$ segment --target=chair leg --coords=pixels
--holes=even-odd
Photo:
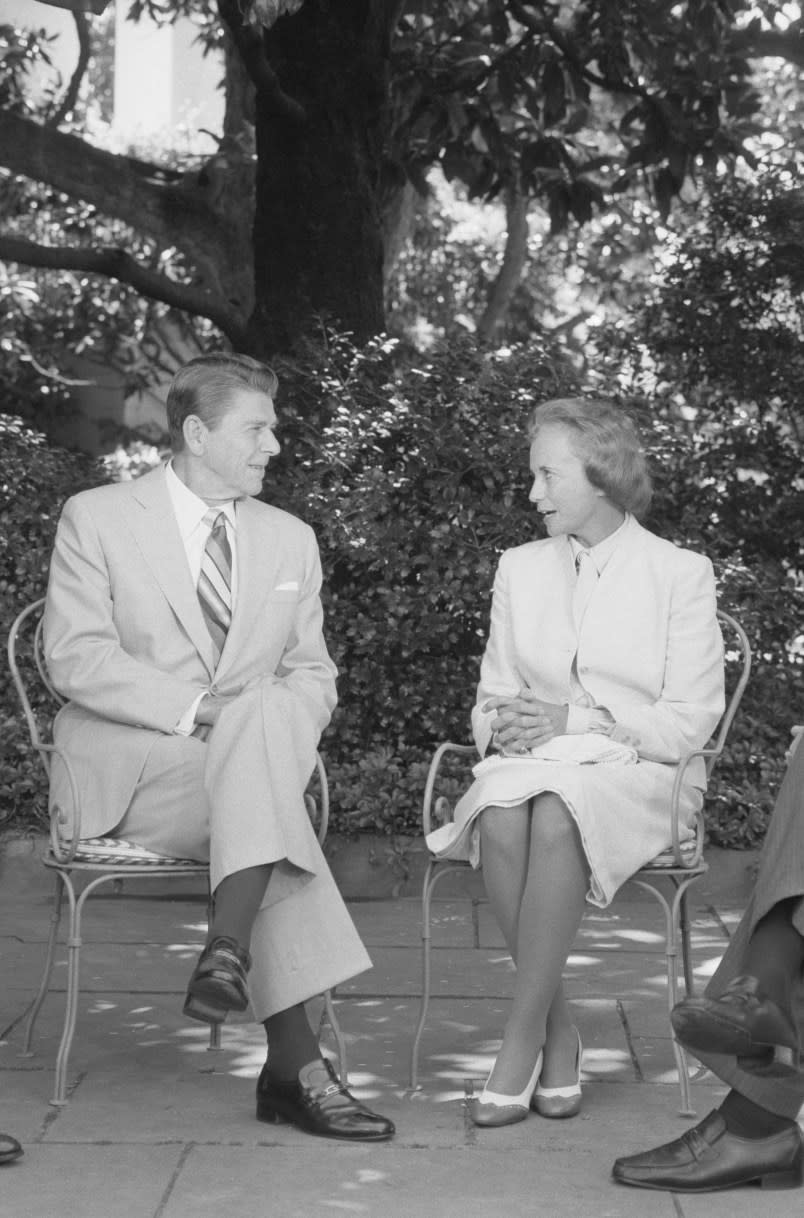
[[[418,1063],[420,1042],[427,1016],[431,994],[431,903],[433,893],[438,883],[443,877],[452,872],[465,870],[467,865],[461,862],[443,862],[431,857],[428,862],[423,881],[421,930],[422,946],[422,992],[418,1019],[411,1048],[409,1078],[409,1086],[412,1091],[418,1086]]]
[[[691,929],[690,925],[687,886],[680,894],[679,909],[680,939],[686,996],[691,997],[695,995],[695,983],[691,953]]]
[[[433,877],[434,859],[429,859],[425,873],[422,892],[421,937],[422,943],[422,991],[418,1018],[411,1049],[409,1080],[410,1090],[415,1089],[418,1085],[418,1062],[420,1042],[428,1012],[431,989],[431,933],[430,918],[432,889],[434,885]]]
[[[26,1025],[24,1043],[20,1056],[33,1056],[31,1047],[35,1024],[40,1010],[49,989],[55,954],[55,949],[62,915],[64,886],[64,881],[61,873],[57,871],[55,875],[55,885],[54,898],[50,921],[50,926],[45,964],[39,989],[30,1012]]]
[[[64,1027],[56,1061],[54,1096],[50,1101],[51,1105],[58,1107],[66,1105],[67,1073],[69,1059],[76,1023],[80,981],[81,916],[84,902],[89,893],[95,885],[87,888],[77,898],[70,875],[65,875],[64,879],[70,907],[69,933],[67,942],[68,954],[67,988]]]
[[[681,907],[689,887],[700,875],[680,879],[675,876],[665,877],[672,880],[675,890],[672,902],[668,902],[663,892],[653,882],[640,879],[634,880],[638,885],[653,895],[662,908],[665,918],[665,952],[667,979],[667,994],[668,1016],[678,1001],[678,963],[679,945],[683,943],[683,933],[681,927]],[[685,1051],[671,1030],[671,1042],[677,1070],[681,1100],[680,1116],[689,1117],[696,1115],[692,1103],[689,1068]],[[684,963],[685,975],[691,967],[685,958]]]
[[[699,876],[693,876],[685,879],[673,878],[676,890],[672,906],[669,931],[672,935],[672,943],[668,950],[668,995],[669,1011],[672,1011],[679,999],[678,990],[678,956],[680,947],[686,992],[689,996],[694,993],[694,981],[690,945],[690,929],[688,903],[688,890]],[[696,1114],[692,1102],[690,1080],[691,1076],[686,1051],[673,1032],[672,1040],[678,1073],[681,1096],[680,1116],[691,1117]]]
[[[679,903],[681,894],[677,892],[667,920],[667,930],[666,955],[668,1016],[678,1002],[678,952],[680,935],[677,920]],[[692,1105],[688,1066],[685,1051],[673,1032],[671,1027],[671,1040],[677,1070],[681,1099],[680,1115],[690,1117],[695,1115]]]
[[[336,1042],[338,1067],[338,1074],[343,1084],[348,1087],[348,1064],[345,1040],[335,1010],[332,991],[328,989],[324,994],[325,1013]]]

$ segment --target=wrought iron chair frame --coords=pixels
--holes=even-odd
[[[691,959],[688,889],[709,870],[703,855],[705,822],[703,809],[696,813],[692,848],[686,843],[682,846],[679,825],[679,802],[684,773],[694,757],[704,758],[708,780],[722,753],[749,678],[752,660],[749,641],[741,625],[729,613],[718,611],[719,624],[733,633],[741,658],[740,675],[730,696],[713,743],[706,748],[690,751],[678,765],[671,797],[671,848],[635,873],[630,879],[654,896],[664,913],[668,1014],[678,1001],[679,953],[681,957],[686,994],[694,994],[694,979]],[[431,934],[431,906],[434,890],[446,875],[471,867],[467,861],[441,860],[430,854],[424,876],[422,894],[422,994],[418,1018],[411,1049],[409,1083],[411,1089],[417,1088],[420,1043],[427,1016],[432,989]],[[424,794],[422,816],[425,837],[435,827],[451,820],[452,808],[445,796],[434,797],[442,760],[448,754],[477,757],[475,746],[445,742],[436,749],[430,766]],[[685,1050],[670,1031],[681,1096],[681,1116],[693,1116],[689,1069]]]
[[[81,855],[81,811],[76,778],[69,759],[58,746],[44,739],[20,668],[19,655],[21,636],[36,621],[29,651],[42,684],[57,707],[66,702],[52,684],[45,663],[42,641],[42,614],[45,598],[38,598],[19,613],[10,627],[7,645],[9,667],[28,729],[31,746],[36,752],[49,780],[52,757],[58,757],[64,766],[70,786],[73,812],[53,806],[50,817],[50,847],[41,862],[55,874],[55,888],[45,964],[40,986],[28,1013],[21,1056],[30,1056],[36,1020],[49,989],[65,895],[69,908],[69,925],[66,943],[68,967],[64,1024],[56,1062],[54,1093],[50,1103],[59,1108],[67,1103],[67,1072],[77,1019],[80,991],[80,962],[82,918],[85,903],[97,888],[111,881],[121,887],[123,880],[132,878],[153,880],[177,876],[200,876],[209,881],[208,864],[194,860],[151,861],[123,864],[98,857],[86,862]],[[322,847],[327,834],[329,815],[329,793],[326,771],[321,756],[316,753],[316,770],[320,793],[320,805],[310,792],[305,797],[307,810]],[[324,992],[324,1018],[329,1022],[336,1045],[339,1073],[345,1084],[348,1077],[345,1041],[334,1009],[332,991]],[[220,1024],[210,1025],[210,1050],[220,1048]],[[72,875],[95,876],[77,889]]]

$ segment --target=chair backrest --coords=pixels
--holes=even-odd
[[[42,613],[46,598],[38,598],[18,614],[10,628],[7,643],[8,662],[13,682],[21,704],[32,747],[36,750],[48,777],[50,772],[50,755],[41,747],[48,742],[43,739],[34,706],[36,698],[35,684],[38,680],[40,686],[51,700],[50,717],[65,701],[52,684],[45,664],[42,637]]]
[[[42,632],[45,597],[34,601],[19,613],[10,627],[7,643],[9,669],[23,710],[32,747],[36,750],[49,779],[50,773],[50,754],[45,747],[49,742],[43,738],[34,707],[35,691],[31,683],[38,678],[41,688],[51,699],[49,719],[66,701],[51,682],[45,661]],[[311,781],[318,784],[318,798],[309,792],[305,796],[305,804],[318,840],[322,847],[327,834],[330,804],[328,781],[323,759],[316,752],[316,766]]]
[[[711,777],[713,768],[723,751],[727,737],[737,712],[750,676],[752,661],[752,653],[747,635],[737,620],[725,611],[718,610],[717,616],[723,633],[727,668],[730,660],[734,661],[737,673],[737,680],[727,700],[726,708],[718,728],[717,734],[711,748],[711,755],[706,757],[706,765],[707,777]]]

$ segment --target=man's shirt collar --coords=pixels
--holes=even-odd
[[[166,484],[176,516],[182,538],[186,539],[192,535],[204,518],[211,506],[189,489],[186,485],[174,472],[172,458],[166,465]],[[225,513],[232,528],[236,528],[236,501],[231,500],[216,506]]]

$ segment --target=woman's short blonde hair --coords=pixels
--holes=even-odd
[[[592,485],[604,492],[609,500],[618,507],[639,517],[647,513],[652,497],[652,483],[636,426],[631,418],[613,402],[602,398],[563,398],[546,401],[535,409],[529,422],[528,436],[531,443],[545,426],[562,426],[569,432],[573,449],[584,463],[586,475]]]

